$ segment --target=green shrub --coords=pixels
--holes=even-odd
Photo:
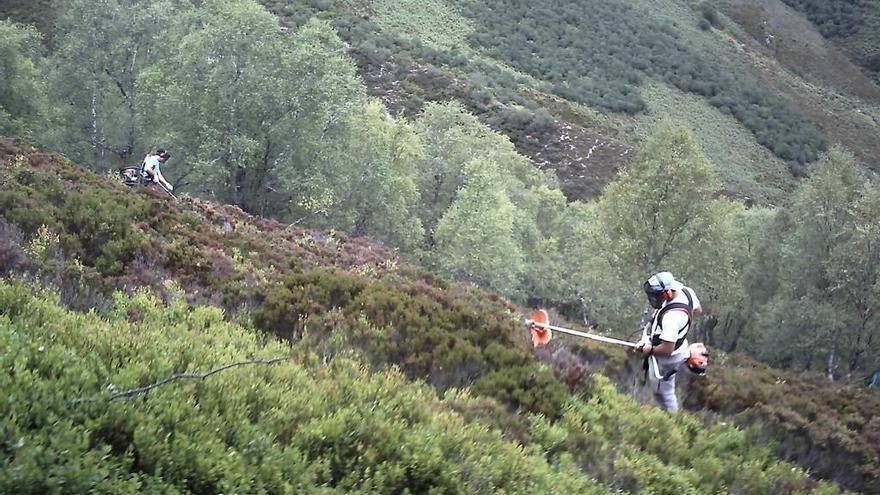
[[[700,27],[705,30],[712,27],[719,29],[723,27],[719,12],[713,4],[706,2],[700,3],[700,11],[702,18],[700,21]],[[703,28],[703,20],[709,25],[705,28]]]
[[[410,383],[396,371],[373,374],[356,362],[340,359],[310,369],[291,360],[273,365],[252,365],[233,368],[201,380],[179,380],[127,400],[113,401],[113,394],[162,379],[173,372],[208,370],[232,362],[288,355],[291,349],[274,341],[261,346],[254,335],[223,321],[221,312],[208,308],[187,308],[181,302],[165,308],[143,292],[131,298],[119,297],[106,319],[61,311],[50,298],[35,297],[25,285],[0,285],[0,362],[8,372],[0,376],[0,389],[6,398],[0,406],[0,427],[5,432],[0,459],[0,492],[11,493],[93,492],[102,493],[137,493],[144,491],[203,493],[398,493],[407,492],[477,493],[482,491],[514,493],[607,493],[572,467],[551,467],[542,457],[529,454],[480,422],[467,423],[428,387]],[[455,396],[456,404],[473,409],[466,394]],[[136,325],[127,321],[134,312],[140,316]]]
[[[880,452],[880,424],[872,419],[880,405],[878,398],[864,390],[828,383],[824,377],[812,377],[773,369],[739,354],[733,356],[706,379],[695,381],[691,407],[705,408],[732,418],[740,425],[754,425],[764,429],[765,435],[776,440],[780,446],[778,452],[782,457],[804,465],[823,478],[834,480],[845,487],[862,492],[873,492],[880,488],[877,483],[880,472],[876,461]]]
[[[565,385],[555,379],[551,371],[535,365],[523,347],[510,343],[510,322],[496,319],[492,306],[478,307],[479,300],[459,294],[450,288],[445,295],[425,287],[374,283],[368,286],[348,275],[324,269],[287,276],[282,283],[264,290],[261,303],[254,312],[254,321],[258,327],[287,338],[299,336],[310,326],[327,320],[320,316],[331,311],[339,311],[339,318],[350,332],[355,328],[362,328],[349,341],[363,350],[373,363],[394,363],[410,376],[426,380],[440,390],[474,385],[476,391],[516,407],[553,416],[559,411],[567,392]],[[312,329],[308,334],[315,344],[330,336],[326,333],[315,335]],[[367,335],[363,324],[380,329]]]

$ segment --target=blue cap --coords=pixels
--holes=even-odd
[[[666,290],[679,290],[683,288],[683,284],[677,281],[670,272],[659,272],[652,276],[647,280],[646,284],[653,292],[660,292]]]

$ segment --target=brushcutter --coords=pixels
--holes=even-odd
[[[174,199],[176,200],[178,199],[170,190],[166,188],[163,184],[156,182],[157,185],[166,193]]]
[[[539,309],[530,314],[525,323],[530,330],[533,344],[536,347],[547,345],[552,337],[552,331],[612,344],[625,346],[639,351],[639,344],[599,335],[574,330],[549,324],[549,317],[546,311]],[[701,342],[688,345],[689,357],[686,361],[688,369],[694,373],[700,375],[705,374],[708,363],[709,352]],[[659,367],[656,361],[656,356],[650,356],[654,361],[654,373],[657,379],[664,379],[659,374]]]
[[[119,169],[119,172],[124,184],[132,188],[136,188],[145,186],[141,176],[141,167],[125,167]],[[158,182],[150,182],[156,185],[168,195],[176,200],[178,199],[171,191],[162,184]]]
[[[571,335],[607,343],[626,346],[634,349],[638,347],[636,343],[625,341],[599,335],[583,332],[561,327],[549,325],[549,318],[546,311],[540,309],[533,312],[525,322],[531,331],[533,343],[535,347],[546,345],[552,337],[551,331],[555,331]]]

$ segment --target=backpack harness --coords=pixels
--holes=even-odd
[[[651,345],[656,346],[662,343],[660,336],[662,329],[662,317],[669,311],[684,311],[688,316],[687,324],[679,331],[678,338],[675,343],[674,351],[679,349],[686,339],[687,334],[690,328],[693,310],[693,299],[688,289],[682,287],[682,291],[685,295],[687,299],[688,303],[676,302],[668,304],[658,311],[651,323],[652,328],[660,327],[661,331],[651,335]],[[653,358],[657,368],[656,357],[652,355],[645,357],[643,364],[646,378],[649,368],[649,359]],[[667,381],[678,371],[674,369],[662,376],[662,380]]]
[[[155,171],[151,174],[146,172],[146,159],[148,158],[149,154],[142,160],[139,172],[139,175],[141,179],[141,185],[145,186],[155,182]]]
[[[668,304],[660,310],[652,321],[652,328],[660,327],[662,331],[662,317],[669,311],[683,311],[687,313],[688,319],[687,324],[679,331],[678,338],[675,344],[674,350],[678,350],[685,340],[691,324],[691,319],[693,311],[693,299],[688,289],[682,287],[682,291],[685,295],[687,299],[688,303],[676,302]],[[651,346],[660,345],[662,342],[660,338],[660,332],[651,335]],[[657,325],[653,325],[655,321]]]

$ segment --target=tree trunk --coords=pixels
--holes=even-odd
[[[834,369],[835,365],[834,363],[835,353],[833,349],[829,354],[826,369],[826,375],[829,381],[834,381]]]

